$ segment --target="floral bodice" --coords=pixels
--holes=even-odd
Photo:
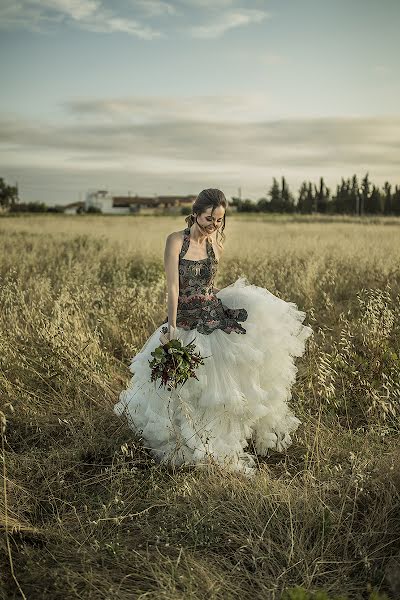
[[[176,326],[186,330],[196,329],[203,334],[209,334],[218,328],[228,333],[235,332],[245,334],[246,330],[239,322],[245,321],[249,315],[245,308],[231,309],[223,305],[221,300],[214,294],[214,281],[218,266],[218,261],[215,256],[212,244],[206,237],[207,258],[197,260],[184,259],[190,244],[190,228],[185,228],[182,246],[179,256],[179,291]],[[163,327],[162,331],[166,332],[168,327]],[[169,322],[167,317],[163,323]]]

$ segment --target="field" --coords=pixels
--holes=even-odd
[[[41,215],[0,218],[0,404],[3,482],[0,502],[1,536],[0,597],[59,600],[79,599],[214,600],[280,599],[295,600],[381,599],[400,598],[400,219],[299,218],[227,215],[225,249],[215,286],[225,287],[240,275],[303,309],[314,332],[304,356],[296,362],[299,371],[290,406],[302,422],[287,452],[273,452],[259,460],[259,472],[251,480],[212,467],[207,473],[190,467],[170,469],[154,464],[142,442],[111,410],[129,379],[128,362],[166,315],[166,292],[162,256],[166,234],[185,227],[184,217],[127,217]]]

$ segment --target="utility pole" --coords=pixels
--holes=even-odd
[[[238,189],[238,196],[241,201],[242,195],[242,191],[240,186]]]

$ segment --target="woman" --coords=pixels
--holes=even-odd
[[[204,465],[211,461],[248,475],[254,474],[255,458],[245,450],[251,437],[258,456],[266,455],[270,447],[281,452],[292,443],[290,433],[297,429],[301,421],[293,415],[287,404],[297,371],[292,358],[304,354],[306,340],[313,332],[309,326],[302,325],[305,315],[295,304],[278,298],[266,289],[250,284],[243,276],[221,291],[213,286],[223,248],[218,238],[224,239],[226,199],[219,189],[205,189],[197,197],[184,230],[172,233],[166,239],[164,260],[168,293],[168,314],[163,324],[154,332],[131,362],[130,371],[134,374],[127,389],[122,392],[113,410],[119,415],[125,414],[132,429],[141,434],[152,455],[159,461],[177,465],[186,464]],[[196,371],[197,379],[191,378],[177,391],[168,392],[150,380],[149,359],[154,348],[174,338],[180,338],[185,345],[195,339],[196,349],[205,359]]]

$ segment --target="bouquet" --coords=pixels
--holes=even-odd
[[[149,363],[151,370],[151,381],[161,380],[159,387],[165,386],[170,392],[172,388],[176,388],[179,384],[183,385],[190,376],[198,379],[195,373],[195,369],[200,365],[204,364],[204,358],[195,349],[194,339],[184,347],[180,339],[173,339],[155,349],[151,354],[155,358],[149,359]],[[163,327],[162,332],[167,334],[167,327]]]

